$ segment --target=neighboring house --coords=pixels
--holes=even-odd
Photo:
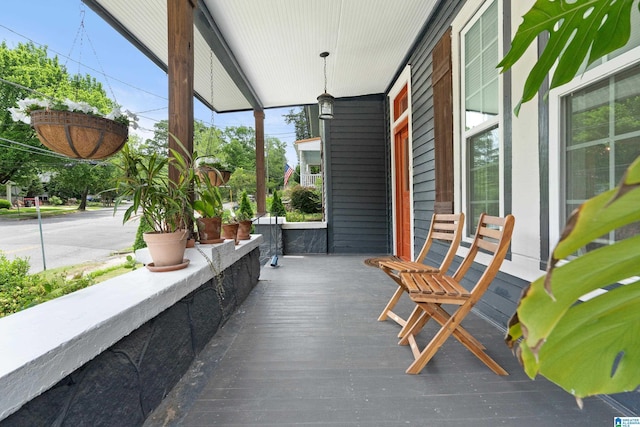
[[[393,253],[411,259],[423,245],[433,212],[465,212],[467,225],[459,255],[464,257],[481,211],[496,215],[514,214],[516,222],[510,251],[495,281],[477,306],[479,313],[504,328],[526,284],[544,274],[550,253],[559,237],[568,214],[578,205],[595,194],[614,187],[628,164],[640,154],[640,121],[634,112],[640,111],[640,22],[632,23],[632,41],[628,46],[589,68],[574,81],[522,106],[519,117],[513,114],[527,76],[539,53],[534,46],[510,72],[501,75],[495,66],[506,52],[523,15],[535,1],[477,0],[424,1],[425,12],[421,28],[412,44],[397,47],[399,62],[391,64],[396,72],[383,91],[347,91],[363,81],[374,88],[377,67],[390,65],[380,61],[344,86],[345,95],[336,98],[334,119],[320,122],[323,180],[325,191],[328,253],[378,254]],[[339,63],[331,68],[346,73],[378,52],[364,49],[346,54],[350,68]],[[261,74],[270,69],[272,78],[289,70],[295,62],[276,61],[260,66],[253,83],[260,85]],[[277,29],[290,40],[298,40],[287,33],[303,15],[291,14],[291,18],[269,23],[269,31]],[[213,20],[236,16],[233,3],[208,3],[212,9]],[[624,393],[614,399],[640,414],[640,394]],[[286,85],[269,82],[260,89],[273,87],[282,93],[288,85],[300,92],[308,83],[289,80]],[[320,2],[301,2],[289,7],[305,8],[308,16],[319,12]],[[639,231],[631,226],[624,232],[601,237],[601,245]],[[244,23],[225,21],[221,32],[229,34]],[[247,60],[253,52],[248,48],[236,47],[235,57]],[[363,22],[353,20],[350,35],[366,39],[356,31]],[[117,27],[127,20],[123,17],[106,16]],[[129,29],[145,25],[142,19],[129,22]],[[363,14],[372,13],[375,8],[348,2],[361,5]],[[310,104],[308,97],[299,96],[299,104]],[[108,1],[84,0],[107,7]],[[255,61],[265,61],[269,55],[260,55]],[[292,105],[290,98],[279,105]],[[480,253],[478,265],[486,261]],[[242,37],[252,30],[246,26]],[[307,72],[297,71],[301,79]],[[478,267],[469,274],[477,276]]]
[[[318,181],[322,179],[321,167],[322,163],[321,152],[321,137],[295,141],[294,146],[299,159],[300,173],[300,185],[307,187],[314,187]]]

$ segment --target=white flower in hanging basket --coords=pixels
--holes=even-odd
[[[101,113],[98,109],[85,102],[77,102],[67,99],[60,101],[52,101],[47,99],[29,98],[25,98],[17,101],[18,107],[13,107],[8,109],[11,114],[14,121],[20,121],[32,125],[30,116],[32,111],[40,110],[61,111],[67,111],[81,113],[104,118],[124,124],[134,129],[138,129],[138,116],[128,110],[122,111],[119,106],[114,107],[110,113],[105,115]]]
[[[137,118],[134,114],[127,110],[123,113],[118,106],[109,114],[104,116],[94,107],[86,103],[67,100],[60,102],[30,98],[18,101],[18,108],[9,108],[13,120],[31,124],[36,131],[38,137],[43,144],[54,151],[73,158],[94,159],[101,159],[114,154],[122,148],[128,139],[128,127],[137,128]]]

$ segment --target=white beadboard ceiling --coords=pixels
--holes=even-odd
[[[206,7],[214,20],[246,79],[264,108],[312,104],[324,88],[323,62],[319,55],[323,50],[331,53],[327,59],[327,91],[337,98],[382,93],[387,89],[438,0],[199,0],[198,4]],[[91,0],[106,11],[112,24],[139,42],[141,49],[167,64],[167,0]],[[220,112],[252,109],[251,101],[246,99],[215,55],[211,72],[211,48],[196,27],[194,45],[195,60],[194,87],[197,95]],[[213,99],[210,95],[213,75]]]

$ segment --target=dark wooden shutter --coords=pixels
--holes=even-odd
[[[435,187],[436,193],[434,209],[436,213],[453,213],[454,187],[453,162],[453,113],[451,55],[451,29],[449,28],[438,42],[432,53],[432,85],[433,91],[434,113],[435,161]]]

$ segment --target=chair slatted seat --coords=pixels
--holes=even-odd
[[[406,320],[392,311],[403,294],[409,292],[407,287],[400,278],[400,274],[405,273],[433,274],[447,271],[453,260],[460,243],[464,221],[464,214],[433,214],[426,240],[419,254],[414,261],[405,261],[395,256],[375,258],[364,261],[368,265],[376,265],[383,271],[398,285],[393,295],[378,318],[379,322],[390,318],[403,327],[398,336],[401,337],[406,332],[404,328],[415,321],[419,313],[417,307]],[[449,247],[440,266],[436,267],[424,264],[424,260],[429,251],[434,240],[449,242]]]
[[[493,371],[500,376],[509,374],[485,352],[485,347],[460,325],[462,321],[480,299],[496,276],[509,248],[515,220],[511,214],[503,218],[481,214],[475,237],[467,255],[453,276],[447,276],[443,274],[426,274],[418,272],[400,272],[400,279],[408,291],[408,295],[416,305],[416,309],[404,329],[404,334],[400,341],[401,345],[410,345],[415,359],[406,372],[412,374],[417,374],[422,370],[448,338],[452,335]],[[460,283],[472,264],[480,249],[491,254],[492,258],[471,290],[467,290]],[[423,350],[419,349],[415,338],[430,318],[441,324],[441,328]],[[441,306],[445,304],[459,306],[451,315]]]

